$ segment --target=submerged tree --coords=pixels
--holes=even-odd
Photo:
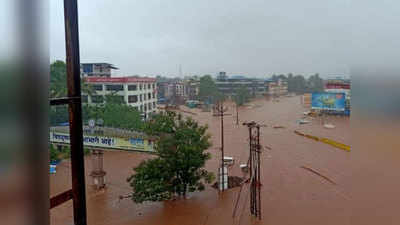
[[[127,179],[133,189],[132,198],[134,202],[141,203],[145,201],[159,201],[171,199],[174,195],[185,196],[188,192],[201,191],[205,189],[205,183],[211,183],[214,178],[214,174],[204,169],[205,163],[211,156],[206,150],[211,144],[209,140],[210,136],[206,134],[207,126],[201,126],[197,122],[190,118],[184,118],[172,112],[167,112],[156,116],[146,124],[145,129],[146,133],[153,135],[157,135],[159,138],[155,147],[157,157],[143,162],[133,170],[136,172]]]
[[[235,96],[234,94],[233,99],[236,104],[240,106],[246,103],[250,100],[251,94],[248,88],[247,87],[242,85],[237,89],[235,91]]]

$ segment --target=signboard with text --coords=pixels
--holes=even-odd
[[[84,146],[93,147],[97,147],[107,149],[107,148],[112,149],[128,150],[137,151],[147,151],[152,152],[154,151],[153,146],[153,142],[145,139],[139,138],[129,137],[125,138],[119,137],[111,137],[96,135],[84,135],[83,140]],[[68,133],[55,132],[51,131],[50,134],[50,142],[67,144],[70,143],[70,138]]]

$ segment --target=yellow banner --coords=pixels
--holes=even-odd
[[[117,149],[131,151],[141,151],[154,152],[154,143],[151,141],[146,139],[131,137],[124,138],[118,137],[112,137],[97,135],[84,135],[83,140],[84,146],[93,147],[97,147],[107,149]],[[54,132],[50,131],[50,142],[55,143],[62,143],[66,144],[70,143],[70,138],[68,133]]]

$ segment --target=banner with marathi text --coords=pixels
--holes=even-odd
[[[152,141],[140,138],[129,137],[125,138],[121,137],[111,137],[96,135],[84,135],[83,138],[84,146],[93,147],[97,147],[107,149],[114,149],[138,151],[147,151],[151,152],[154,151],[153,147],[153,143]],[[50,142],[55,143],[63,143],[65,144],[70,143],[70,138],[68,133],[55,132],[51,131],[50,134]]]

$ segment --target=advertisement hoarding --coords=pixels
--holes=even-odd
[[[346,104],[345,99],[346,101],[345,93],[330,93],[324,92],[326,93],[312,93],[311,107],[312,109],[323,110],[340,111],[344,111],[345,109]]]

